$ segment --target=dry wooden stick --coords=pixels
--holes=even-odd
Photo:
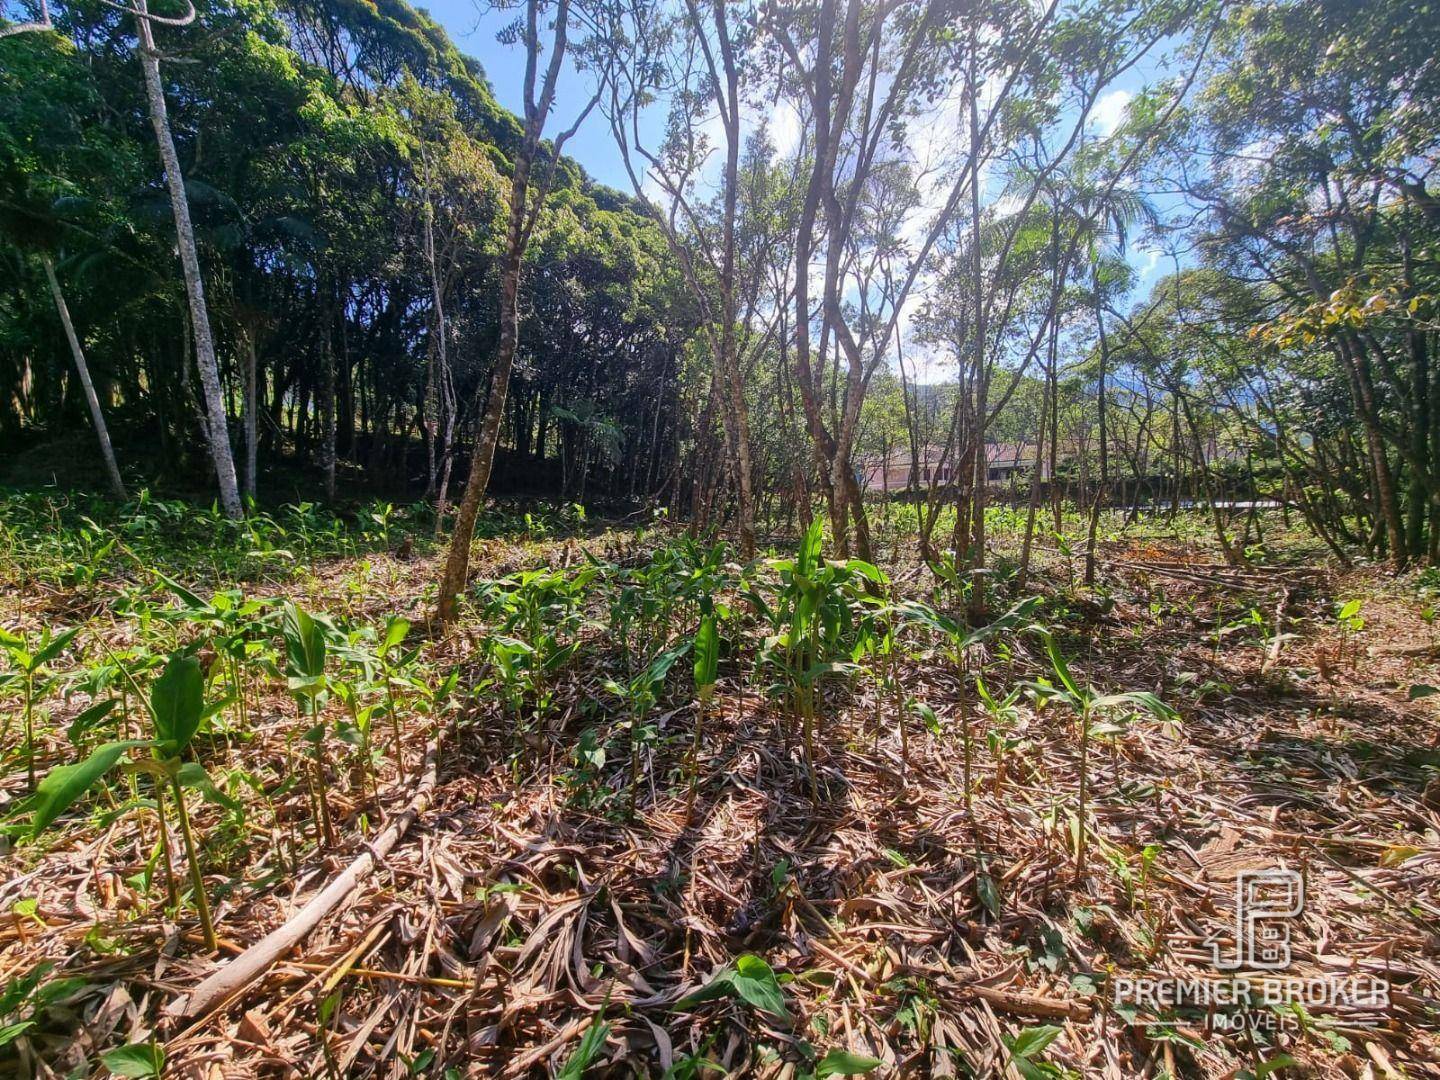
[[[199,1018],[244,989],[308,935],[330,911],[343,901],[390,851],[427,807],[436,782],[439,740],[427,750],[425,772],[409,805],[368,848],[288,921],[209,976],[188,994],[176,999],[165,1008],[167,1015],[187,1019]]]

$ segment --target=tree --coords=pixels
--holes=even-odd
[[[196,365],[199,371],[205,405],[204,430],[219,486],[220,501],[225,514],[233,519],[243,515],[230,441],[227,413],[188,198],[170,126],[159,64],[161,58],[154,41],[151,23],[166,26],[187,26],[194,20],[197,11],[187,0],[187,11],[181,18],[168,18],[150,14],[144,0],[134,0],[133,14],[139,42],[138,49],[151,120],[169,192],[190,314]]]
[[[562,133],[547,152],[549,167],[531,192],[531,175],[540,153],[542,135],[551,111],[571,27],[571,0],[556,0],[552,18],[548,60],[542,77],[538,71],[543,47],[539,22],[551,10],[546,0],[525,0],[525,21],[514,30],[527,55],[524,83],[524,135],[513,162],[507,227],[500,271],[500,338],[480,430],[473,450],[468,480],[459,507],[440,586],[435,620],[444,628],[454,617],[458,595],[465,586],[475,523],[492,468],[518,343],[517,300],[524,254],[536,222],[552,184],[561,149],[596,104],[593,96],[569,129]]]

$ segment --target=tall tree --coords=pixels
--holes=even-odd
[[[176,27],[189,25],[196,17],[195,7],[187,1],[187,13],[176,19],[150,14],[145,0],[134,0],[133,14],[139,43],[138,48],[150,117],[168,188],[190,315],[195,362],[199,371],[205,407],[204,431],[218,482],[221,506],[228,517],[235,519],[243,515],[229,432],[226,405],[187,192],[171,129],[160,70],[161,53],[157,50],[151,24]]]
[[[489,481],[518,344],[519,321],[517,305],[524,254],[554,179],[561,149],[593,108],[597,99],[594,95],[547,151],[548,167],[532,188],[532,173],[540,155],[542,134],[551,113],[571,31],[571,0],[556,0],[553,10],[547,0],[524,0],[525,18],[514,30],[527,55],[524,79],[524,134],[513,161],[506,233],[500,268],[500,338],[465,490],[459,505],[440,586],[435,620],[443,627],[455,616],[457,600],[466,583],[475,523]],[[551,21],[548,55],[543,76],[539,69],[544,45],[540,23],[547,15]]]

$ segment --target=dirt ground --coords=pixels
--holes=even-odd
[[[292,954],[237,998],[193,1024],[163,1016],[163,1007],[287,918],[365,848],[354,839],[292,873],[262,855],[218,906],[220,957],[204,955],[193,926],[144,907],[127,877],[143,863],[142,845],[116,826],[4,859],[0,912],[37,897],[36,915],[0,922],[0,973],[11,980],[45,958],[92,988],[55,1030],[35,1034],[17,1067],[46,1076],[66,1076],[96,1047],[157,1032],[173,1076],[521,1076],[559,1074],[589,1031],[604,1028],[587,1076],[829,1075],[846,1066],[838,1051],[879,1061],[872,1076],[929,1076],[1440,1076],[1440,724],[1440,697],[1411,699],[1413,686],[1440,685],[1440,651],[1422,578],[1301,566],[1222,567],[1201,544],[1151,539],[1107,544],[1097,592],[1072,586],[1066,562],[1052,552],[1033,588],[1050,595],[1077,680],[1105,691],[1152,690],[1180,711],[1178,726],[1139,719],[1103,730],[1089,748],[1089,797],[1094,821],[1082,874],[1069,824],[1080,776],[1074,716],[1019,695],[1003,735],[938,650],[903,661],[904,694],[934,708],[938,732],[896,723],[896,708],[866,677],[831,682],[819,712],[819,799],[811,799],[791,718],[748,677],[745,655],[727,655],[706,725],[696,805],[687,822],[684,767],[695,703],[665,705],[633,819],[578,797],[574,745],[596,716],[603,670],[570,667],[545,726],[510,763],[502,719],[482,706],[438,732],[437,785],[430,805],[374,874]],[[1278,976],[1385,997],[1248,1011],[1251,1028],[1220,1031],[1226,1008],[1150,1009],[1123,999],[1136,980],[1224,980],[1213,959],[1235,951],[1237,878],[1258,870],[1295,870],[1304,884],[1303,913],[1282,919],[1290,963]],[[317,608],[420,612],[434,559],[370,556],[371,592],[349,587],[356,565],[337,559],[299,587]],[[783,989],[784,1016],[729,997],[687,1000],[744,954],[764,957]],[[1038,640],[1024,634],[972,660],[995,696],[1048,672]],[[490,541],[478,561],[481,577],[580,558],[577,541],[516,545]],[[276,757],[289,716],[282,688],[259,709],[261,737],[235,751],[250,762]],[[405,804],[425,750],[417,740],[384,798],[387,817]],[[437,655],[472,678],[479,623],[466,626]],[[961,745],[966,723],[974,734],[973,797],[965,800]],[[623,535],[590,541],[615,557],[635,554]],[[1355,597],[1362,603],[1347,628],[1336,611]]]

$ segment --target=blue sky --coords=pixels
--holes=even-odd
[[[446,29],[460,50],[482,62],[499,103],[519,115],[523,108],[524,51],[519,45],[507,46],[497,43],[495,34],[514,20],[516,11],[485,10],[473,0],[439,0],[423,7]],[[566,147],[566,154],[582,164],[589,174],[599,181],[629,194],[633,190],[619,157],[606,120],[596,110]],[[559,89],[556,111],[546,133],[553,134],[569,126],[593,90],[589,77],[577,72],[567,60]]]
[[[438,0],[425,9],[447,30],[459,49],[481,61],[499,102],[517,114],[522,111],[525,54],[519,45],[501,45],[496,39],[497,33],[512,22],[518,9],[507,11],[487,8],[473,0]],[[628,194],[634,190],[614,143],[607,120],[596,109],[566,146],[566,154],[579,162],[594,179]],[[1127,101],[1151,81],[1164,76],[1166,62],[1154,54],[1123,75],[1098,101],[1090,126],[1098,134],[1109,134],[1121,121]],[[578,72],[567,59],[559,89],[556,111],[547,131],[552,134],[569,126],[593,90],[589,75]],[[1127,255],[1137,274],[1132,300],[1143,300],[1160,277],[1170,269],[1169,262],[1133,239]],[[663,124],[659,109],[652,109],[646,117],[651,136],[660,134],[655,128]],[[778,112],[771,116],[772,138],[777,138],[777,124],[783,125],[784,117]],[[938,372],[949,365],[949,359],[938,355],[931,358]],[[922,142],[941,133],[921,129],[917,136]],[[912,298],[912,306],[920,303],[919,295]],[[783,134],[776,141],[783,144]]]

